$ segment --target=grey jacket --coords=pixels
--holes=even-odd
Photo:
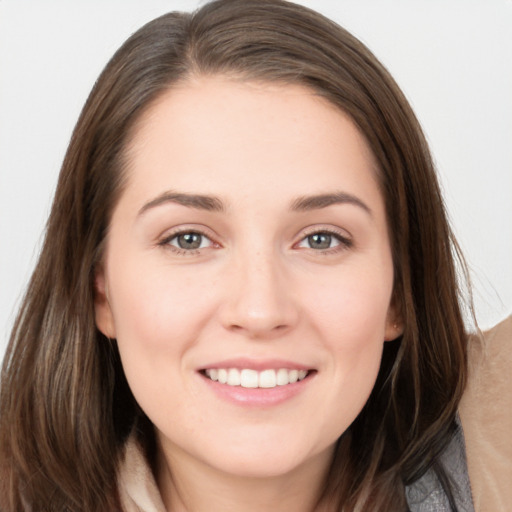
[[[457,512],[474,512],[471,490],[466,459],[465,443],[462,428],[459,421],[457,421],[457,430],[454,437],[441,456],[441,463],[445,468],[452,484],[457,508]],[[406,488],[406,495],[409,506],[411,512],[452,512],[448,499],[432,469],[421,478]]]

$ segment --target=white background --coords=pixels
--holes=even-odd
[[[411,102],[426,132],[436,160],[451,219],[472,271],[478,319],[483,327],[489,327],[512,311],[512,0],[317,0],[301,2],[333,18],[365,42],[389,69]],[[143,23],[169,10],[193,10],[202,1],[112,0],[0,0],[0,355],[4,348],[17,305],[35,262],[59,169],[73,127],[83,103],[100,71],[120,44]]]

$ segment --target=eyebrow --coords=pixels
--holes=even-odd
[[[372,216],[372,212],[368,205],[367,205],[359,198],[351,194],[343,192],[334,192],[336,193],[321,194],[309,196],[302,196],[294,200],[291,205],[291,209],[294,211],[308,211],[318,209],[326,208],[332,205],[341,204],[350,204],[359,207],[371,216]]]
[[[169,202],[179,204],[188,207],[196,209],[208,211],[221,212],[225,210],[224,206],[221,200],[213,196],[194,194],[180,193],[171,191],[167,191],[145,204],[140,210],[138,215],[140,216],[150,209],[151,209]]]
[[[215,196],[183,193],[171,191],[166,191],[144,205],[140,210],[138,214],[139,216],[151,209],[167,203],[175,203],[183,206],[200,210],[218,212],[225,212],[225,206],[221,199]],[[326,208],[332,205],[341,204],[349,204],[357,206],[361,208],[371,216],[373,211],[359,198],[351,194],[343,192],[336,192],[334,193],[321,194],[306,196],[301,196],[292,201],[290,208],[293,211],[298,211],[302,212]]]

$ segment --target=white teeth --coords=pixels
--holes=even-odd
[[[277,370],[271,369],[264,370],[260,372],[252,369],[223,368],[213,369],[214,368],[205,370],[205,375],[214,381],[231,386],[240,386],[246,388],[273,388],[277,386],[282,386],[295,383],[304,379],[308,373],[306,370],[300,370],[294,369],[290,370],[283,368]]]
[[[287,369],[279,369],[277,372],[276,381],[277,379],[277,385],[281,385],[280,386],[289,384],[289,373]]]
[[[258,372],[254,370],[250,369],[243,369],[241,372],[241,381],[240,386],[247,388],[258,388]]]
[[[289,373],[289,383],[293,383],[297,382],[298,378],[298,370],[291,370]]]
[[[232,368],[228,370],[227,384],[231,386],[239,386],[241,383],[241,379],[240,372],[236,369]]]
[[[271,388],[276,387],[276,374],[275,370],[269,369],[270,370],[265,370],[261,372],[260,371],[258,383],[260,388]]]

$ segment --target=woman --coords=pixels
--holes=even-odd
[[[133,470],[148,479],[135,484],[154,489],[140,498],[167,510],[383,510],[472,510],[461,436],[455,414],[466,381],[466,345],[453,258],[458,249],[450,231],[426,142],[411,109],[391,77],[363,45],[338,26],[310,10],[286,2],[222,0],[208,4],[193,15],[170,13],[141,28],[119,49],[98,80],[79,119],[63,165],[42,252],[12,334],[2,373],[0,445],[2,510],[123,510],[137,505],[140,493],[130,481]]]

